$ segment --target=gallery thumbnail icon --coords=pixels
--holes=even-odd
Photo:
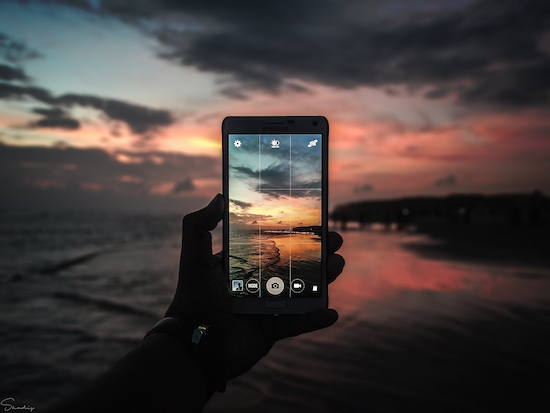
[[[243,290],[243,280],[232,280],[232,291],[237,292],[242,292]]]

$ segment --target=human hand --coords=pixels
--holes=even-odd
[[[227,363],[219,363],[213,368],[226,371],[207,372],[217,376],[221,375],[228,379],[233,378],[247,371],[267,354],[277,340],[325,328],[336,322],[338,315],[334,309],[321,309],[308,314],[290,315],[237,315],[233,313],[230,295],[224,273],[222,254],[213,255],[211,232],[223,217],[224,203],[223,198],[219,193],[207,207],[186,216],[183,221],[182,249],[177,290],[166,314],[167,317],[176,317],[194,325],[209,325],[214,333],[218,348]],[[344,259],[335,253],[342,245],[342,237],[334,232],[330,232],[328,238],[327,278],[329,283],[335,280],[344,268]]]

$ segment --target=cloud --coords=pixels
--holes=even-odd
[[[427,97],[436,99],[454,93],[462,103],[486,103],[512,107],[549,104],[550,100],[550,52],[540,45],[547,33],[547,22],[550,15],[550,3],[546,0],[520,0],[503,3],[497,0],[485,0],[438,3],[429,7],[422,1],[400,2],[354,0],[342,3],[329,0],[305,0],[286,8],[275,2],[234,3],[221,1],[211,2],[171,2],[141,1],[122,6],[118,0],[106,0],[101,3],[101,12],[113,15],[124,21],[139,24],[145,19],[156,20],[152,32],[167,49],[160,56],[207,71],[231,76],[248,89],[262,89],[275,93],[292,83],[291,79],[342,87],[407,85],[412,90],[429,86]],[[223,92],[236,98],[243,98],[245,94],[230,85]]]
[[[450,175],[438,179],[434,182],[434,186],[437,187],[444,187],[453,186],[457,185],[457,179],[455,175],[451,174]]]
[[[7,61],[13,63],[21,63],[27,60],[34,59],[42,57],[42,54],[35,50],[27,46],[25,42],[14,39],[6,34],[0,32],[0,56]]]
[[[284,189],[289,188],[290,178],[290,171],[288,163],[284,162],[282,163],[269,165],[267,168],[261,169],[258,173],[261,180],[261,191],[269,190],[273,190]]]
[[[112,120],[118,120],[126,123],[135,134],[143,134],[147,132],[153,132],[159,127],[167,126],[173,123],[174,121],[170,112],[166,110],[157,110],[113,99],[107,99],[89,95],[67,94],[58,97],[54,97],[48,90],[37,87],[30,87],[20,86],[4,83],[0,83],[0,98],[16,98],[25,96],[29,96],[44,103],[52,105],[53,112],[60,107],[64,107],[69,108],[74,106],[91,107],[100,110]]]
[[[135,153],[119,152],[111,154],[99,149],[79,149],[67,146],[49,147],[17,147],[0,144],[0,191],[3,195],[0,199],[0,209],[35,208],[65,209],[76,208],[103,208],[116,207],[120,209],[138,210],[142,209],[169,209],[174,210],[186,206],[182,199],[188,200],[199,208],[218,187],[201,183],[214,181],[220,177],[219,159],[203,156],[191,156],[179,154],[159,152]],[[166,182],[175,182],[174,189],[164,194],[152,196],[151,190]],[[182,180],[182,175],[188,177]]]
[[[22,69],[16,68],[6,65],[0,64],[0,79],[5,80],[11,81],[14,80],[28,80],[27,76],[24,73]]]
[[[231,166],[231,169],[243,178],[253,178],[253,182],[257,182],[258,176],[262,179],[260,185],[254,183],[251,189],[257,192],[260,192],[269,198],[290,197],[290,170],[287,162],[280,163],[272,164],[265,168],[260,170],[254,170],[249,167],[241,166]],[[302,190],[292,190],[292,197],[306,197],[317,196],[316,190],[321,189],[321,183],[320,179],[303,180],[293,177],[292,183],[292,187],[299,188]]]
[[[180,181],[175,184],[173,191],[174,193],[187,192],[195,190],[196,188],[191,178],[187,178],[185,179]]]
[[[374,185],[368,183],[361,186],[356,186],[354,189],[354,193],[360,193],[369,192],[374,190]]]
[[[80,124],[77,120],[67,117],[65,113],[62,109],[58,108],[48,109],[38,108],[34,108],[33,112],[44,116],[44,118],[30,124],[31,127],[40,127],[59,128],[71,130],[80,129]]]
[[[243,209],[251,208],[250,207],[254,204],[246,202],[233,199],[230,199],[230,203],[231,202]]]
[[[71,130],[79,129],[80,124],[77,120],[69,118],[44,118],[30,124],[34,127],[55,128],[60,128],[64,129]]]
[[[67,107],[77,106],[90,107],[103,111],[109,117],[114,120],[119,120],[125,122],[131,129],[135,133],[140,134],[151,131],[158,127],[167,126],[173,123],[173,119],[169,111],[152,109],[137,105],[124,102],[119,100],[99,98],[91,95],[66,94],[59,97],[54,100],[55,104]]]

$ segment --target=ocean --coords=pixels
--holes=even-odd
[[[342,233],[345,243],[340,251],[347,263],[343,274],[329,287],[329,305],[339,311],[340,318],[332,328],[281,341],[251,371],[229,382],[225,393],[216,393],[204,412],[395,412],[408,411],[439,412],[475,412],[501,410],[530,410],[528,405],[548,399],[550,356],[550,268],[520,263],[459,259],[437,254],[423,255],[410,246],[436,244],[429,237],[397,231],[352,230]],[[142,337],[163,315],[175,290],[181,241],[181,217],[144,214],[81,212],[30,214],[0,213],[0,399],[13,396],[18,404],[35,405],[37,413],[44,406],[72,392],[106,369],[139,343]],[[218,228],[213,235],[214,251],[221,249],[221,233]]]
[[[293,233],[280,233],[270,230],[259,232],[258,230],[232,229],[230,233],[230,253],[229,257],[230,271],[230,278],[234,280],[254,278],[262,281],[261,285],[265,285],[271,277],[278,277],[282,279],[288,292],[291,279],[299,279],[305,282],[307,286],[300,296],[312,296],[311,286],[318,285],[320,280],[316,275],[320,274],[321,262],[321,238],[315,234]],[[234,295],[247,295],[246,289]]]

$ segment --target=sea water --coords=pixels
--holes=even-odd
[[[514,265],[436,256],[420,256],[407,246],[436,242],[427,237],[391,231],[351,231],[343,233],[344,244],[340,251],[346,261],[345,271],[329,288],[329,303],[341,316],[334,327],[281,341],[252,370],[229,382],[225,394],[216,394],[205,408],[206,412],[247,412],[484,411],[527,405],[547,395],[550,339],[550,270],[521,263]],[[163,316],[176,288],[181,238],[181,217],[142,214],[73,212],[34,214],[0,214],[0,399],[13,396],[19,404],[34,405],[37,410],[72,392],[102,372],[137,345],[145,333]],[[265,247],[273,252],[273,261],[282,262],[285,247],[280,237],[264,234]],[[221,234],[218,228],[213,234],[214,252],[221,250]],[[251,272],[255,264],[252,252],[242,269]],[[311,257],[305,248],[305,262]]]
[[[230,276],[232,280],[255,278],[261,281],[263,286],[272,277],[280,277],[288,288],[291,279],[299,278],[311,286],[320,282],[319,276],[321,265],[321,240],[319,236],[313,234],[297,233],[279,233],[275,231],[265,231],[238,229],[231,229],[230,234],[230,250],[229,254]]]

